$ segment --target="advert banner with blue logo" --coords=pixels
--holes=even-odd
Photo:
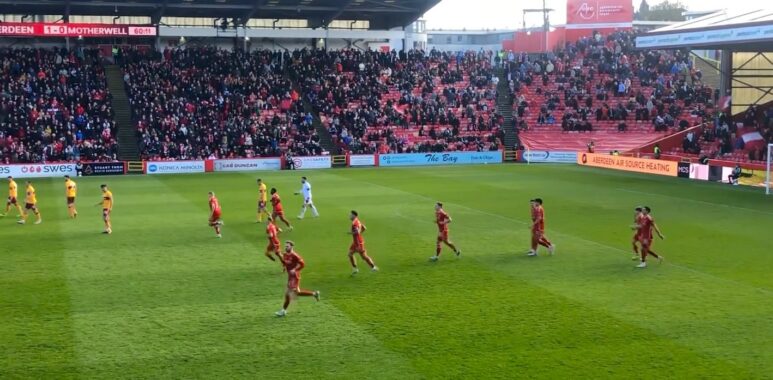
[[[458,152],[436,153],[417,153],[395,154],[387,154],[379,155],[379,166],[389,167],[390,166],[428,166],[451,165],[476,164],[502,163],[502,151],[490,151],[488,152]]]
[[[520,158],[522,162],[537,163],[571,163],[573,164],[577,162],[577,152],[561,151],[544,151],[531,150],[523,152]]]

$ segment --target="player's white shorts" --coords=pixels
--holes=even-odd
[[[305,205],[309,205],[313,204],[312,198],[310,197],[304,197],[304,203]]]

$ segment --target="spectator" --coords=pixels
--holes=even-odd
[[[199,47],[184,49],[167,49],[160,60],[152,55],[133,50],[127,51],[124,70],[130,79],[127,88],[139,137],[142,157],[148,159],[191,159],[278,156],[287,151],[300,155],[317,155],[322,153],[312,116],[304,113],[300,96],[293,90],[291,82],[283,74],[283,63],[291,60],[288,53],[257,51],[250,53],[239,51],[227,51],[209,47]]]
[[[117,146],[114,136],[117,129],[113,119],[111,95],[107,89],[104,69],[99,63],[97,50],[84,49],[81,55],[66,49],[18,49],[2,48],[0,52],[0,76],[7,80],[0,81],[0,91],[3,95],[0,99],[0,158],[3,163],[47,162],[80,160],[89,161],[115,160],[117,155]]]
[[[736,166],[728,177],[728,183],[732,185],[738,185],[739,183],[738,181],[742,174],[742,169],[740,165],[741,164],[736,164]]]

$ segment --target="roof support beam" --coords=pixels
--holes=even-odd
[[[71,9],[71,0],[67,0],[66,3],[65,7],[65,11],[63,13],[63,21],[65,22],[69,22],[70,15]]]
[[[160,22],[168,6],[169,2],[169,0],[164,0],[160,7],[156,10],[151,17],[151,24],[155,24],[156,25],[160,24]]]
[[[312,28],[323,27],[327,28],[333,20],[341,16],[347,9],[355,0],[345,0],[336,10],[323,15],[311,25]]]
[[[108,8],[112,11],[115,7],[128,8],[138,8],[157,9],[163,6],[160,4],[132,2],[92,2],[80,0],[71,1],[71,6],[94,8]],[[223,10],[242,10],[249,13],[256,5],[234,4],[208,4],[192,3],[188,4],[178,3],[171,3],[166,5],[167,9],[200,9]],[[278,5],[265,8],[271,11],[288,11],[295,12],[299,10],[307,12],[335,12],[339,10],[341,6],[296,6]],[[387,13],[409,13],[416,12],[409,9],[397,8],[364,8],[358,7],[355,11],[362,12]],[[0,0],[0,5],[31,6],[41,6],[40,1],[30,0]],[[42,5],[55,5],[50,3],[45,3]],[[266,0],[259,0],[262,2]]]
[[[267,0],[257,0],[259,1],[255,1],[255,3],[250,10],[241,17],[241,24],[245,26],[247,22],[257,14],[259,10],[265,6],[267,2]]]

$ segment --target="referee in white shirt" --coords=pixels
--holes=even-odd
[[[303,219],[306,213],[307,208],[311,208],[313,218],[314,217],[318,217],[319,213],[313,203],[311,185],[308,181],[304,175],[301,180],[302,187],[300,191],[295,193],[297,195],[301,193],[304,199],[301,211],[297,219]]]

